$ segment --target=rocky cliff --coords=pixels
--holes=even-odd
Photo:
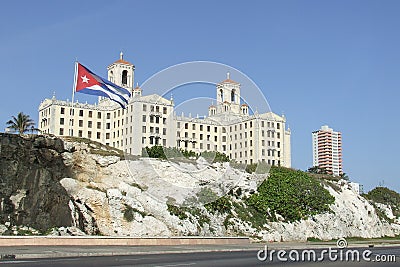
[[[349,184],[342,180],[333,185],[325,184],[326,189],[336,198],[330,208],[332,212],[314,215],[308,218],[290,223],[281,218],[275,221],[266,221],[257,227],[248,222],[234,207],[243,207],[242,199],[256,192],[258,181],[267,177],[261,175],[249,174],[226,163],[209,163],[200,159],[186,162],[168,161],[144,158],[132,158],[125,160],[123,154],[119,151],[96,143],[83,140],[62,140],[53,137],[0,134],[0,223],[5,234],[10,234],[17,226],[28,226],[36,229],[43,233],[53,228],[70,227],[67,229],[80,229],[87,234],[96,234],[126,236],[158,236],[191,235],[223,236],[228,235],[247,235],[259,240],[270,241],[304,240],[308,238],[329,239],[352,236],[369,237],[394,236],[400,233],[399,221],[395,217],[390,223],[379,217],[374,205],[351,190]],[[229,205],[220,204],[222,209],[214,211],[201,205],[190,207],[181,206],[189,199],[199,200],[199,193],[205,193],[204,186],[215,183],[216,193],[225,193],[224,189],[217,182],[221,180],[230,188]],[[194,187],[201,191],[181,190]],[[382,210],[391,208],[381,204]]]

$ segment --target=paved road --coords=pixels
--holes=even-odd
[[[321,264],[329,266],[388,266],[399,266],[400,258],[400,247],[382,247],[378,248],[363,248],[351,249],[361,254],[368,249],[372,252],[369,256],[371,262],[366,262],[361,258],[359,262],[331,261],[326,253],[322,262],[313,262],[305,261],[292,262],[294,261],[282,262],[278,261],[275,253],[274,262],[261,261],[257,258],[258,250],[248,251],[216,252],[199,252],[175,254],[153,254],[135,255],[119,256],[85,257],[56,258],[50,259],[24,259],[18,260],[0,261],[0,266],[9,267],[13,266],[24,267],[30,266],[35,267],[55,266],[59,267],[68,266],[77,266],[81,267],[92,266],[111,266],[115,267],[132,266],[155,266],[164,267],[193,266],[198,267],[207,266],[227,266],[231,267],[240,266],[283,266],[289,264],[296,266],[321,266]],[[396,262],[383,263],[375,261],[377,254],[382,258],[382,255],[386,255],[386,259],[389,260],[389,255],[395,255],[391,260]],[[321,249],[315,250],[317,257],[322,254]],[[292,252],[286,249],[286,257]],[[298,250],[301,256],[304,250]],[[269,255],[273,251],[269,251]]]

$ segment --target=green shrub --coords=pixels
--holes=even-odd
[[[205,152],[201,152],[200,156],[201,156],[205,159],[210,163],[223,162],[229,162],[230,160],[228,156],[223,153],[211,151],[203,151]]]
[[[253,208],[262,214],[268,214],[269,219],[276,221],[275,214],[279,214],[284,217],[286,221],[295,221],[306,218],[312,215],[330,211],[329,205],[334,203],[334,197],[321,185],[319,181],[309,176],[307,173],[286,168],[272,166],[269,178],[262,183],[258,188],[258,192],[250,197],[245,201],[248,206]]]
[[[210,212],[215,213],[215,212],[224,213],[230,213],[232,208],[232,204],[230,200],[227,196],[224,196],[212,202],[205,204],[205,208]]]
[[[393,213],[393,215],[397,217],[400,216],[400,194],[395,191],[389,189],[385,187],[377,187],[372,190],[367,193],[368,194],[363,194],[363,197],[373,201],[373,202],[380,203],[391,206]]]

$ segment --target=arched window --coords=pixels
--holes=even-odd
[[[110,81],[113,82],[114,82],[114,79],[113,74],[114,76],[113,71],[110,71],[110,76],[109,74],[110,78]]]
[[[223,91],[224,90],[220,89],[220,94],[221,102],[225,101],[223,99]]]
[[[123,70],[122,75],[122,83],[123,85],[127,85],[127,77],[128,71],[127,70]]]
[[[231,92],[231,102],[235,102],[235,90],[234,88]]]

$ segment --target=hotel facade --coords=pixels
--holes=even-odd
[[[70,136],[87,138],[122,150],[127,153],[134,155],[141,155],[142,149],[156,145],[180,148],[197,152],[210,151],[217,151],[225,154],[239,163],[248,164],[260,162],[265,162],[271,165],[279,165],[291,168],[291,132],[286,127],[286,118],[271,112],[250,114],[248,104],[241,104],[240,91],[242,86],[228,77],[216,85],[216,104],[209,107],[208,116],[203,118],[194,118],[183,116],[177,116],[174,110],[174,100],[165,98],[156,94],[144,95],[142,89],[138,86],[134,87],[134,76],[135,66],[124,60],[121,52],[120,58],[108,67],[108,80],[120,86],[127,88],[133,92],[126,109],[122,109],[119,105],[106,98],[99,98],[98,104],[87,104],[58,100],[55,97],[43,100],[39,106],[39,128],[42,133],[60,136]]]
[[[342,142],[341,133],[337,132],[325,125],[318,130],[312,133],[313,155],[313,166],[317,166],[326,170],[330,174],[337,176],[341,175],[343,173],[342,166]]]

